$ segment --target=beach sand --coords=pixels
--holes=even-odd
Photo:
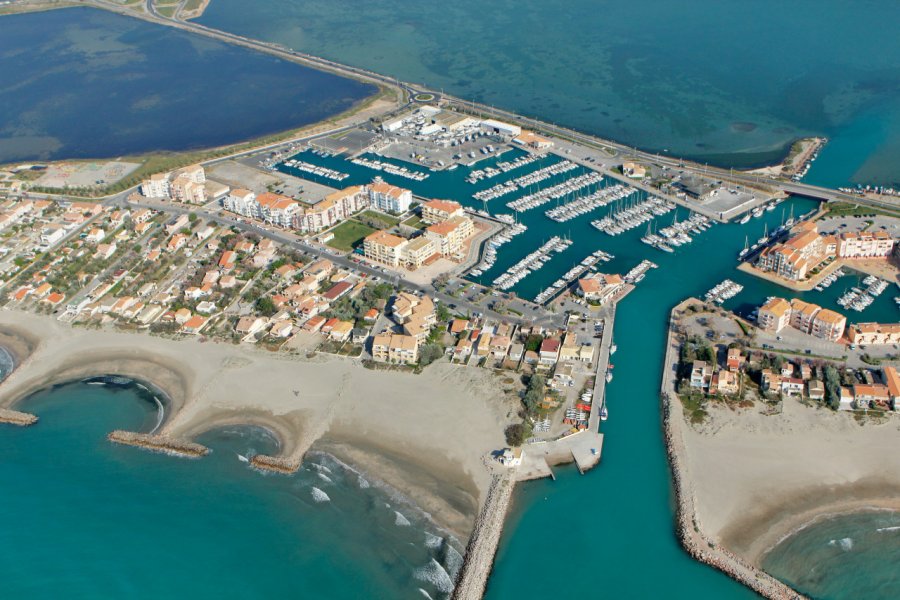
[[[897,449],[900,420],[891,417],[880,423],[869,421],[862,425],[850,414],[806,406],[795,400],[785,400],[782,415],[762,415],[759,402],[753,408],[734,410],[724,407],[711,407],[708,422],[698,427],[683,425],[689,490],[695,496],[697,517],[705,533],[758,567],[763,555],[787,535],[825,515],[851,512],[869,507],[900,509],[900,454]]]
[[[153,384],[170,398],[161,434],[186,441],[211,428],[232,424],[264,425],[279,437],[283,457],[299,458],[308,450],[325,450],[400,491],[461,540],[467,539],[492,477],[484,464],[486,454],[504,446],[503,429],[515,416],[516,403],[505,395],[492,372],[438,362],[419,374],[365,369],[357,360],[322,355],[306,358],[225,343],[201,342],[196,339],[169,339],[149,335],[70,327],[47,317],[16,311],[0,311],[0,342],[9,342],[20,366],[0,386],[0,406],[9,407],[41,387],[100,374],[124,375]]]

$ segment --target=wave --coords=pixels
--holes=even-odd
[[[410,526],[411,524],[409,520],[400,512],[395,510],[395,525],[400,526]]]
[[[829,546],[839,546],[843,551],[848,552],[852,550],[853,546],[853,542],[852,538],[842,538],[838,540],[834,539],[830,540],[828,543]]]
[[[314,462],[310,464],[317,470],[317,471],[326,473],[330,475],[334,472],[328,467],[324,465],[317,463]]]
[[[462,567],[464,560],[464,556],[451,545],[452,544],[446,543],[446,551],[444,561],[446,569],[455,581]]]
[[[424,597],[430,599],[428,600],[433,600],[433,599],[424,589],[420,588],[418,588],[418,590]]]
[[[442,565],[432,558],[427,565],[419,568],[414,572],[414,577],[420,580],[431,584],[440,592],[449,594],[453,591],[454,585],[449,573],[444,569]]]
[[[311,487],[311,493],[313,500],[317,503],[329,502],[331,500],[329,496],[325,492],[320,489],[316,487]]]
[[[327,483],[333,483],[333,480],[325,474],[320,472],[321,473],[317,473],[317,474],[319,478]]]
[[[358,482],[359,488],[364,489],[366,489],[370,487],[369,483],[365,478],[360,475],[358,475]]]
[[[896,531],[900,530],[900,526],[892,526],[888,527],[876,528],[876,532],[882,533],[883,532],[889,532]]]
[[[440,548],[444,541],[444,538],[430,533],[425,531],[426,540],[425,538],[425,547],[432,549],[436,549]]]

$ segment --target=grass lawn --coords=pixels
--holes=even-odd
[[[376,230],[362,223],[352,220],[348,220],[341,224],[331,231],[334,235],[333,239],[327,242],[327,245],[339,250],[349,252],[359,245],[366,236],[376,231]]]
[[[424,229],[428,224],[424,223],[419,215],[414,215],[402,223],[405,225],[413,228],[420,229]]]
[[[384,213],[371,210],[366,210],[360,214],[360,217],[368,218],[382,222],[385,228],[396,226],[400,221],[400,219]]]
[[[900,216],[900,212],[896,212],[884,209],[858,204],[853,204],[846,202],[830,202],[825,204],[825,208],[828,216],[864,216],[875,215]]]

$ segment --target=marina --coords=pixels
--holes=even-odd
[[[623,206],[618,206],[605,218],[591,222],[592,226],[608,235],[615,236],[635,228],[654,219],[655,217],[664,215],[676,208],[674,204],[658,197],[651,197],[645,200],[634,203],[627,203]]]
[[[407,169],[407,168],[395,165],[393,163],[370,159],[363,157],[357,157],[350,160],[354,164],[368,168],[373,170],[380,171],[415,181],[423,181],[429,177],[429,173],[420,172]]]
[[[564,274],[547,288],[542,291],[534,298],[534,302],[538,304],[544,304],[569,287],[574,281],[593,269],[596,264],[601,261],[607,262],[615,257],[601,250],[598,250],[587,257],[578,264]]]
[[[545,215],[552,220],[559,222],[565,222],[588,213],[629,196],[635,192],[635,190],[621,184],[617,184],[610,187],[600,189],[592,193],[568,202],[555,208],[547,210]]]
[[[343,181],[349,177],[349,174],[338,171],[328,168],[319,166],[299,160],[292,159],[285,162],[285,166],[295,169],[301,172],[306,173],[334,181],[339,182]]]
[[[705,294],[704,299],[708,302],[713,302],[721,304],[735,296],[743,290],[743,286],[729,279],[727,279],[712,288]]]
[[[569,194],[575,193],[589,186],[597,184],[601,182],[603,178],[600,174],[592,171],[588,173],[577,176],[544,190],[530,194],[506,204],[507,207],[517,212],[521,212],[533,209],[543,205],[552,200],[560,199]],[[577,168],[574,164],[572,168]]]
[[[554,236],[539,248],[525,257],[493,281],[493,286],[501,290],[508,290],[530,274],[542,269],[549,260],[551,253],[558,253],[563,251],[571,245],[571,241],[558,236]]]

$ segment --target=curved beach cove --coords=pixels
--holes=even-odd
[[[161,151],[184,151],[230,144],[315,123],[346,110],[375,92],[375,87],[175,29],[90,8],[77,8],[0,17],[0,122],[0,162],[113,157]]]
[[[18,490],[4,495],[6,522],[0,530],[0,568],[5,598],[109,597],[128,598],[170,597],[265,598],[302,597],[354,598],[377,597],[445,597],[461,560],[460,545],[395,492],[325,454],[314,454],[294,476],[260,475],[243,460],[252,454],[277,452],[277,442],[270,432],[256,427],[222,427],[197,438],[213,450],[201,460],[178,459],[108,443],[106,433],[115,428],[151,430],[157,419],[157,406],[146,390],[119,378],[116,384],[74,382],[38,392],[17,405],[40,416],[40,423],[28,428],[9,428],[0,435],[0,480],[5,490]]]
[[[876,0],[861,6],[837,0],[782,2],[771,0],[752,2],[701,0],[686,5],[658,0],[624,2],[573,0],[564,4],[534,0],[427,2],[339,0],[325,3],[306,0],[212,0],[199,23],[269,41],[449,91],[455,95],[542,118],[644,148],[726,166],[749,167],[779,160],[796,137],[822,135],[832,139],[819,159],[828,166],[812,170],[809,181],[831,184],[900,182],[900,150],[900,40],[885,23],[900,22],[900,5],[889,0]]]

